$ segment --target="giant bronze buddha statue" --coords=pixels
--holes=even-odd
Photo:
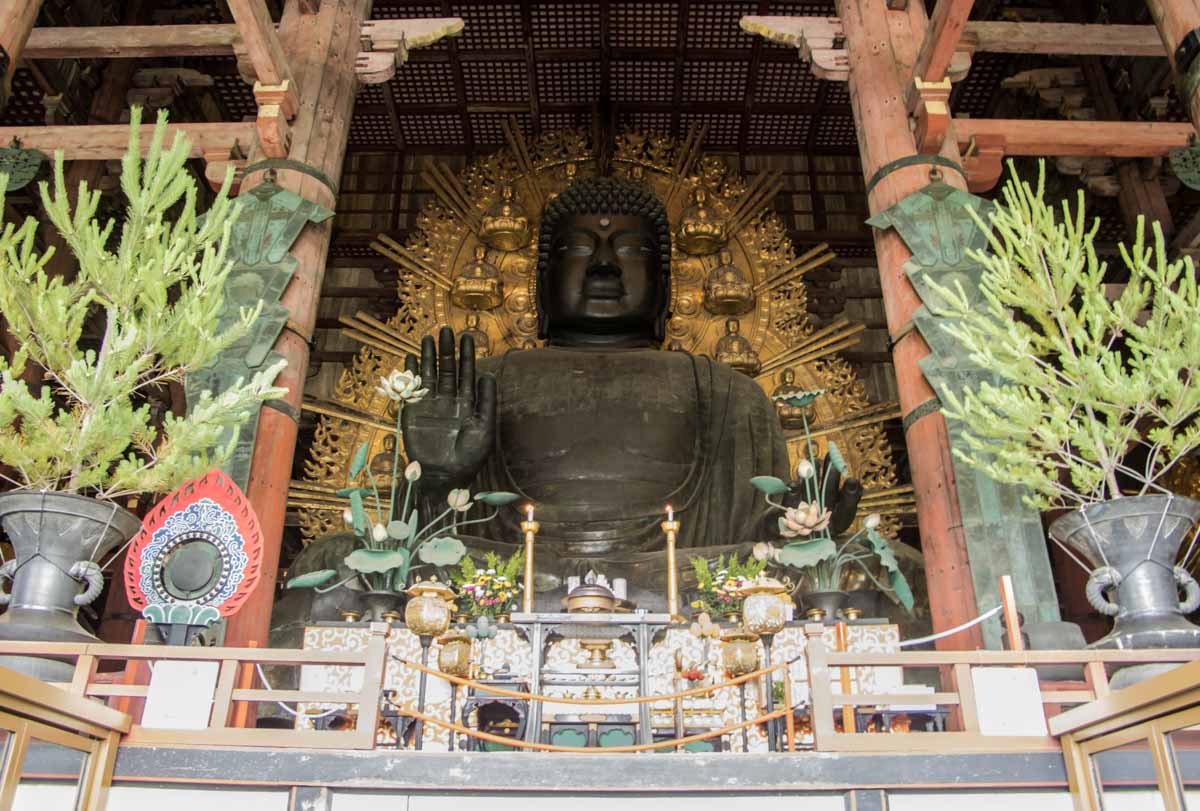
[[[575,183],[550,201],[541,220],[536,273],[536,302],[542,348],[517,350],[476,363],[474,341],[464,334],[457,349],[450,328],[423,340],[421,358],[409,356],[406,368],[421,375],[431,394],[403,411],[405,453],[422,464],[428,497],[438,497],[451,487],[513,491],[537,505],[539,568],[548,551],[561,562],[632,564],[663,545],[662,512],[669,503],[682,523],[680,546],[724,546],[754,541],[760,534],[765,504],[747,480],[762,473],[787,478],[788,459],[779,419],[769,399],[752,379],[706,357],[661,350],[670,303],[671,236],[666,211],[651,191],[633,182],[591,177]],[[482,526],[497,542],[518,540],[518,512]]]

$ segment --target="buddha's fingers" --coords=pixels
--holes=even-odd
[[[435,388],[437,366],[436,365],[436,345],[433,337],[428,335],[422,339],[421,348],[421,358],[420,373],[424,387]]]
[[[475,353],[475,344],[473,336],[464,333],[460,338],[459,364],[458,375],[458,397],[470,407],[474,405],[476,388],[475,365],[476,358]]]
[[[488,374],[484,374],[479,377],[477,382],[479,394],[476,403],[476,415],[489,427],[494,425],[496,410],[496,394],[497,390],[495,376]]]
[[[454,332],[449,326],[443,326],[439,332],[438,345],[437,396],[457,396],[457,370],[455,361]]]

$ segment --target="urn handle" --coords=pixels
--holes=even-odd
[[[1185,595],[1179,606],[1182,613],[1189,614],[1200,608],[1200,586],[1192,575],[1181,566],[1175,566],[1173,570],[1177,586],[1181,587],[1184,591]]]
[[[1106,616],[1117,616],[1121,610],[1119,605],[1107,599],[1104,592],[1109,588],[1115,588],[1120,585],[1122,578],[1120,572],[1113,567],[1105,566],[1097,569],[1092,572],[1086,584],[1085,593],[1089,603],[1097,611]]]
[[[73,578],[84,581],[86,588],[80,593],[74,596],[73,601],[75,605],[80,606],[88,605],[99,596],[103,589],[104,583],[103,576],[99,565],[90,561],[76,561],[68,571],[68,575]]]
[[[0,606],[6,606],[10,604],[11,598],[11,593],[5,588],[6,584],[12,583],[17,566],[17,561],[15,559],[5,562],[0,568]]]

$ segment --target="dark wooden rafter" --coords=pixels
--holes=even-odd
[[[754,37],[746,79],[742,116],[739,128],[738,145],[738,154],[744,154],[748,151],[751,117],[754,109],[755,95],[763,49],[763,41],[761,37]],[[757,10],[758,15],[765,14],[769,8],[769,0],[760,0]]]
[[[939,82],[947,76],[955,53],[959,48],[959,41],[965,28],[974,0],[939,0],[929,21],[929,28],[914,65],[913,76],[920,78],[927,82]]]
[[[670,132],[675,133],[680,133],[681,116],[680,112],[683,102],[684,67],[687,50],[686,42],[688,17],[692,0],[679,0],[677,11],[676,43],[674,55],[674,64],[672,98],[674,108],[671,113]]]
[[[467,110],[467,97],[465,79],[458,44],[453,40],[449,40],[447,49],[457,101],[461,108],[460,116],[463,135],[463,151],[469,157],[475,155],[475,140],[470,116]],[[451,5],[449,0],[441,0],[442,15],[451,16]]]
[[[532,19],[531,0],[521,0],[520,10],[521,22],[525,43],[525,55],[527,78],[529,93],[528,110],[530,117],[530,124],[532,133],[541,132],[536,51],[534,47]]]

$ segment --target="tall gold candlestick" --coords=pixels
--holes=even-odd
[[[661,527],[666,535],[667,543],[667,587],[668,593],[667,597],[668,611],[669,616],[673,618],[679,615],[678,573],[676,559],[676,550],[677,534],[680,528],[680,522],[674,520],[673,511],[668,508],[668,520],[662,522]]]
[[[533,508],[531,504],[526,509],[527,520],[521,522],[520,527],[524,535],[524,553],[525,557],[524,570],[524,583],[522,599],[522,609],[524,613],[533,613],[534,572],[534,540],[540,526],[533,518]]]

